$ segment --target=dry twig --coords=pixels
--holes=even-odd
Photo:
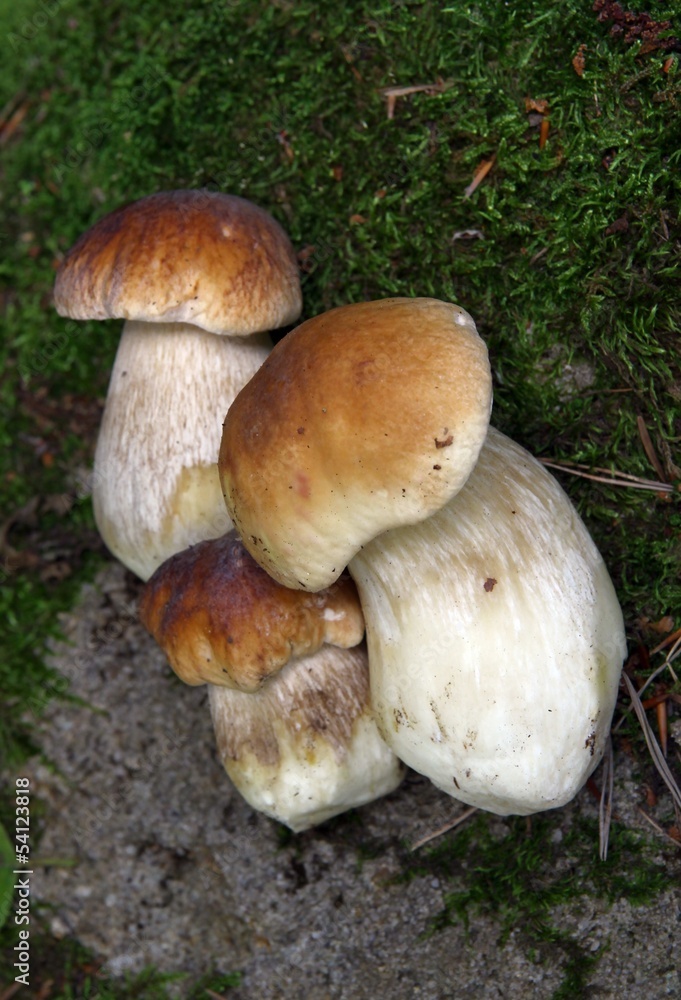
[[[639,433],[646,455],[658,476],[658,478],[664,482],[667,480],[661,463],[656,453],[643,417],[639,415],[637,418],[637,425]]]
[[[645,711],[641,702],[639,695],[628,675],[624,672],[622,676],[638,720],[641,727],[652,759],[655,766],[671,793],[675,807],[681,808],[681,792],[668,766],[653,732],[648,722]]]
[[[671,836],[639,806],[637,806],[638,811],[655,830],[673,843],[677,847],[681,847],[681,845],[675,838]]]
[[[681,629],[678,629],[669,635],[660,643],[650,651],[651,656],[661,651],[667,646],[673,643],[678,653],[678,646],[681,639]]]
[[[675,491],[675,487],[670,484],[646,479],[630,474],[612,471],[604,468],[592,467],[579,463],[571,463],[567,461],[559,464],[543,458],[539,459],[546,466],[566,473],[609,485],[641,489],[661,493],[671,493]],[[592,468],[591,472],[581,471]],[[597,472],[603,475],[593,475]]]
[[[390,121],[394,118],[394,114],[397,98],[410,95],[416,93],[425,93],[431,95],[439,94],[445,92],[448,88],[449,84],[439,79],[435,84],[422,84],[402,86],[393,86],[380,89],[381,95],[386,98],[387,104],[387,117]]]
[[[490,171],[496,160],[496,153],[490,159],[481,161],[476,171],[470,184],[464,189],[464,199],[468,199],[474,192]]]
[[[7,121],[3,121],[0,125],[0,146],[7,144],[20,128],[29,110],[30,103],[27,101],[18,107]]]
[[[640,696],[645,690],[665,669],[669,669],[675,683],[679,681],[671,665],[672,661],[681,655],[681,629],[679,633],[675,633],[667,639],[669,640],[674,639],[672,647],[667,654],[664,661],[645,682],[639,693]],[[651,655],[661,651],[667,643],[667,641],[658,646],[653,650]]]
[[[614,774],[612,740],[608,737],[603,758],[602,787],[599,805],[599,857],[603,862],[607,859],[609,835],[612,813],[612,806],[614,790]]]
[[[422,838],[411,845],[410,850],[412,853],[427,843],[445,833],[458,826],[469,818],[479,810],[475,807],[470,807],[458,816],[452,821],[435,831]]]

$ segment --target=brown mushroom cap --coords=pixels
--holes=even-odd
[[[228,510],[249,551],[270,574],[286,586],[314,591],[330,585],[364,543],[387,529],[423,520],[435,512],[460,489],[474,465],[486,434],[491,406],[491,377],[486,349],[469,314],[456,305],[432,299],[399,298],[339,307],[302,324],[281,341],[231,405],[224,424],[219,460],[220,474]]]
[[[248,554],[234,530],[221,538],[202,542],[171,557],[154,573],[142,593],[140,619],[163,649],[177,675],[189,685],[208,683],[255,692],[269,676],[279,671],[291,658],[316,652],[325,642],[348,649],[363,640],[364,620],[354,585],[347,575],[326,591],[314,595],[287,589],[270,578]]]
[[[302,309],[296,256],[286,233],[266,211],[240,197],[207,191],[180,190],[152,194],[104,216],[76,242],[63,261],[56,277],[54,300],[58,314],[76,319],[122,318],[149,322],[190,323],[215,334],[244,335],[293,323]]]

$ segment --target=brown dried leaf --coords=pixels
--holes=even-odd
[[[666,477],[661,463],[656,453],[643,417],[639,415],[637,418],[637,425],[642,444],[647,457],[661,481],[666,483]]]
[[[572,65],[574,70],[579,77],[583,76],[586,61],[585,58],[586,44],[581,44],[572,60]]]
[[[661,635],[665,635],[673,631],[675,623],[674,619],[671,615],[667,615],[655,622],[651,622],[648,626],[651,630]]]
[[[60,517],[66,516],[73,507],[77,497],[67,493],[54,493],[43,496],[41,511],[47,513],[54,513]]]
[[[535,112],[541,115],[543,115],[547,113],[549,109],[549,104],[547,99],[534,99],[526,96],[525,101],[525,109],[526,113]]]
[[[277,133],[276,139],[283,148],[284,155],[289,162],[293,161],[295,157],[295,152],[289,141],[287,131],[284,129]]]
[[[668,737],[668,726],[667,705],[666,701],[662,701],[657,705],[656,710],[660,747],[664,756],[667,757]]]
[[[65,560],[58,560],[51,563],[47,563],[40,571],[39,576],[41,581],[45,583],[55,581],[60,582],[70,576],[73,571],[71,565]]]
[[[466,188],[464,192],[464,199],[468,199],[474,192],[490,171],[496,159],[496,155],[492,155],[491,159],[481,161],[475,173],[471,182]]]
[[[605,235],[612,235],[628,231],[629,225],[627,214],[626,213],[620,217],[604,229]]]
[[[28,112],[30,104],[27,101],[16,110],[6,123],[3,124],[0,130],[0,146],[5,146],[19,130]]]
[[[617,153],[617,148],[612,148],[607,150],[606,150],[602,158],[601,163],[605,170],[609,170],[612,164]]]

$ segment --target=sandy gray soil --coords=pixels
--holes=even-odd
[[[407,845],[456,816],[463,808],[413,773],[393,795],[317,829],[289,838],[268,818],[254,813],[231,787],[216,758],[205,688],[182,687],[135,617],[135,587],[120,566],[110,565],[84,593],[80,605],[63,622],[69,642],[55,649],[54,664],[72,680],[72,691],[87,704],[53,703],[43,720],[41,741],[52,768],[36,761],[29,771],[35,793],[47,803],[48,815],[39,854],[76,860],[72,867],[37,868],[32,887],[55,935],[76,935],[116,973],[134,972],[149,964],[188,973],[187,983],[210,971],[241,971],[241,985],[228,991],[230,998],[332,1000],[349,998],[510,998],[551,997],[564,980],[565,951],[548,945],[532,953],[522,926],[501,943],[501,926],[490,916],[471,915],[468,931],[459,923],[427,936],[425,932],[451,886],[434,876],[397,880],[409,858]],[[601,956],[589,973],[588,997],[642,1000],[681,996],[681,902],[679,853],[651,832],[653,853],[670,866],[669,887],[651,904],[635,908],[622,898],[612,904],[584,897],[551,913],[552,921],[586,953]],[[641,830],[639,786],[618,761],[616,808],[625,823]],[[576,817],[597,808],[586,791],[563,812],[552,836],[559,839]]]

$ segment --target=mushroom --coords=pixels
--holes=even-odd
[[[524,449],[491,427],[475,468],[460,493],[426,521],[386,532],[364,546],[348,566],[357,585],[366,621],[373,707],[379,728],[388,745],[406,763],[462,802],[499,814],[527,814],[564,805],[574,796],[600,761],[610,729],[626,647],[622,613],[606,567],[581,519],[554,477]]]
[[[253,557],[280,581],[313,590],[333,579],[346,566],[357,584],[366,621],[373,708],[381,733],[396,755],[456,798],[492,812],[525,814],[562,805],[576,793],[600,759],[609,730],[625,648],[622,614],[607,570],[586,529],[555,479],[524,450],[490,427],[483,447],[490,399],[483,358],[468,314],[429,300],[390,300],[336,310],[302,325],[279,344],[227,413],[219,461],[228,507]],[[459,316],[465,341],[454,350],[445,318]]]
[[[325,591],[313,594],[290,590],[275,582],[247,553],[235,530],[220,538],[201,542],[169,558],[147,583],[140,604],[141,620],[163,648],[175,673],[188,685],[211,683],[249,692],[257,691],[269,677],[279,672],[292,656],[311,655],[327,643],[347,649],[360,643],[364,635],[364,622],[355,586],[347,574]]]
[[[331,585],[360,547],[383,530],[427,518],[460,489],[474,464],[486,433],[491,405],[491,379],[486,349],[469,314],[457,306],[432,299],[394,299],[343,306],[305,322],[287,335],[232,404],[225,420],[218,464],[228,510],[249,552],[276,580],[289,587],[314,591]]]
[[[242,198],[203,191],[170,191],[147,196],[104,217],[79,239],[63,260],[56,278],[54,301],[60,315],[81,319],[126,319],[113,370],[96,450],[93,480],[93,501],[96,523],[110,551],[144,580],[169,556],[197,540],[220,536],[231,526],[222,501],[216,466],[222,420],[235,395],[263,362],[272,346],[267,331],[296,321],[302,306],[296,257],[287,235],[268,213]]]
[[[371,712],[366,646],[360,645],[365,627],[355,587],[347,575],[318,595],[288,590],[271,579],[247,553],[234,531],[222,538],[203,542],[171,557],[156,571],[144,589],[140,610],[142,621],[166,653],[175,672],[190,684],[210,683],[209,696],[219,755],[232,782],[253,807],[299,831],[387,793],[398,785],[405,770],[380,737]]]

